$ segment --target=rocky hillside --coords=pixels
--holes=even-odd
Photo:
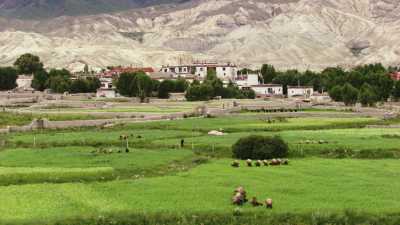
[[[108,65],[136,65],[153,66],[190,61],[194,59],[205,59],[235,62],[243,66],[257,66],[263,63],[271,63],[280,68],[311,68],[318,69],[332,65],[350,66],[363,63],[378,62],[394,65],[400,65],[400,2],[396,0],[194,0],[185,2],[131,9],[124,11],[103,14],[75,16],[62,16],[50,19],[32,20],[24,20],[0,17],[0,64],[11,64],[20,53],[31,52],[40,55],[49,67],[66,67],[80,70],[86,62],[94,68],[104,67]]]

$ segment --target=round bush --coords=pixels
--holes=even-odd
[[[254,159],[252,160],[265,159],[280,158],[288,156],[288,145],[278,136],[273,137],[253,135],[246,137],[240,139],[232,146],[233,156],[239,159]]]

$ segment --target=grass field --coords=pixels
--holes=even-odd
[[[47,131],[13,134],[4,137],[5,143],[0,152],[0,224],[182,224],[262,224],[268,220],[268,224],[298,224],[397,224],[400,220],[400,196],[396,193],[400,186],[400,166],[399,161],[400,129],[384,128],[363,128],[368,124],[390,124],[375,118],[276,118],[269,122],[265,114],[252,114],[246,113],[228,117],[180,120],[129,124],[102,129],[93,128]],[[270,136],[279,135],[289,144],[291,157],[289,166],[267,167],[244,167],[244,161],[239,169],[231,167],[231,146],[240,138],[252,134]],[[238,186],[245,186],[249,197],[257,196],[261,200],[272,197],[275,209],[268,211],[264,208],[254,208],[249,205],[241,207],[242,218],[233,216],[236,207],[230,203],[233,191]],[[125,153],[125,142],[119,139],[120,135],[129,135],[130,153]],[[206,133],[211,130],[224,130],[226,136],[211,136]],[[330,153],[341,149],[347,152],[338,159]],[[364,157],[351,155],[364,151],[375,152]],[[181,139],[185,140],[184,148],[178,147]],[[397,154],[374,154],[393,151]],[[109,217],[114,219],[106,222]],[[381,221],[376,223],[378,217]]]
[[[235,207],[230,204],[230,199],[234,187],[242,185],[247,189],[249,197],[257,196],[261,199],[272,197],[276,202],[274,212],[290,212],[305,213],[315,211],[342,211],[346,209],[357,209],[372,213],[390,213],[397,212],[400,205],[400,196],[396,194],[400,186],[400,165],[397,160],[340,160],[318,159],[293,160],[289,166],[252,168],[231,168],[228,160],[219,160],[176,175],[154,178],[147,178],[131,181],[129,180],[87,184],[41,184],[18,186],[0,187],[0,197],[2,201],[0,208],[0,214],[3,220],[28,220],[41,219],[52,220],[83,215],[91,215],[113,213],[123,210],[141,212],[172,212],[176,213],[191,212],[208,212],[231,213]],[[243,211],[267,211],[263,208],[253,208],[249,206],[244,206]],[[381,185],[389,182],[391,185]]]
[[[154,140],[158,140],[160,141],[173,138],[177,138],[177,141],[172,145],[178,145],[181,138],[196,136],[200,135],[202,133],[196,132],[173,130],[166,132],[165,130],[147,129],[149,130],[141,129],[132,129],[121,127],[123,128],[116,128],[111,130],[105,129],[96,129],[98,130],[89,129],[78,131],[53,131],[30,133],[24,133],[11,136],[11,137],[8,141],[10,145],[24,146],[33,147],[34,145],[39,146],[64,146],[79,145],[88,146],[111,145],[125,145],[125,141],[120,140],[120,135],[128,135],[130,146],[134,146],[137,144],[143,145]]]

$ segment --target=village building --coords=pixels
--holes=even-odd
[[[295,97],[302,97],[309,98],[313,95],[314,91],[312,86],[288,86],[287,89],[287,94],[288,98]]]
[[[33,77],[32,75],[19,75],[16,81],[18,91],[19,90],[27,91],[28,90],[33,90],[32,86],[31,88]]]
[[[116,91],[115,89],[109,88],[99,88],[96,93],[96,97],[99,98],[115,98],[117,96]]]
[[[257,74],[246,74],[242,75],[238,75],[235,77],[235,81],[236,85],[238,85],[239,88],[248,87],[261,84],[260,83],[259,80],[259,75]]]
[[[257,97],[277,96],[282,96],[283,94],[283,86],[278,84],[260,84],[256,85],[253,85],[249,87],[255,92]]]
[[[167,73],[171,72],[182,76],[191,74],[203,79],[206,77],[209,71],[214,71],[217,77],[218,78],[224,81],[228,81],[232,80],[236,77],[238,70],[237,66],[233,64],[229,63],[225,63],[221,64],[212,62],[213,63],[205,62],[194,62],[193,64],[173,66],[162,66],[160,72],[164,72]]]
[[[112,89],[113,87],[113,79],[111,78],[106,77],[103,77],[99,78],[99,79],[101,83],[101,84],[100,88],[105,89]]]

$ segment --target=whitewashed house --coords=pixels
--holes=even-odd
[[[204,79],[207,75],[209,70],[215,71],[217,77],[224,81],[234,80],[237,74],[238,69],[236,65],[229,63],[224,63],[222,64],[218,63],[198,62],[194,62],[196,63],[185,65],[172,66],[166,65],[168,66],[162,66],[160,72],[169,73],[171,72],[181,76],[181,77],[185,77],[185,75],[194,75],[200,78]]]
[[[289,86],[288,85],[287,90],[288,88],[287,93],[288,98],[295,97],[302,97],[309,98],[313,95],[314,91],[312,86]]]
[[[276,96],[283,95],[283,86],[278,84],[261,84],[257,85],[252,85],[251,88],[255,92],[258,97],[269,96]]]
[[[32,85],[33,76],[29,75],[19,75],[17,78],[16,82],[17,86],[17,89],[22,90],[32,90],[34,89],[30,86]]]
[[[116,93],[115,89],[107,88],[99,88],[96,93],[96,97],[99,98],[115,98],[117,94]]]
[[[101,83],[101,87],[99,88],[106,89],[112,89],[113,87],[113,85],[112,78],[107,77],[103,77],[99,79]]]
[[[237,84],[239,88],[248,87],[256,85],[259,85],[259,75],[257,74],[247,74],[243,75],[237,75],[235,79],[236,86]]]

